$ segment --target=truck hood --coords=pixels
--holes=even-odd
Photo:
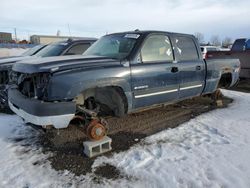
[[[77,55],[73,55],[71,56],[63,56],[51,57],[41,58],[29,59],[17,62],[13,67],[12,70],[17,71],[15,72],[27,73],[29,74],[41,72],[48,72],[52,73],[55,72],[68,70],[81,68],[85,68],[98,67],[112,65],[116,64],[120,61],[100,56],[87,56]]]
[[[17,57],[1,58],[0,61],[0,69],[1,69],[12,66],[13,64],[19,61],[21,61],[27,59],[31,59],[35,57],[29,56],[17,56]]]

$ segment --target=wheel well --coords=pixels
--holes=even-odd
[[[128,103],[127,98],[122,88],[117,86],[107,86],[105,87],[98,87],[85,90],[78,95],[75,99],[76,104],[81,105],[86,105],[86,101],[90,99],[93,100],[99,104],[105,105],[107,107],[114,113],[109,115],[121,116],[125,115],[127,113],[128,107]]]
[[[230,73],[226,73],[222,74],[222,75],[218,85],[219,88],[226,88],[230,87],[230,86],[232,82],[232,74]]]

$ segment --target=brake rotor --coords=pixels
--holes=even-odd
[[[86,132],[87,135],[89,139],[94,140],[101,140],[106,134],[106,128],[97,120],[92,120],[88,126]]]

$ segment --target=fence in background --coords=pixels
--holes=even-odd
[[[0,43],[0,48],[31,48],[37,45],[38,44],[19,44],[5,43]]]

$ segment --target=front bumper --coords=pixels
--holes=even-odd
[[[10,109],[14,112],[19,116],[23,118],[27,123],[31,123],[39,126],[43,126],[52,125],[56,128],[66,128],[74,116],[76,110],[76,106],[74,102],[45,102],[38,100],[29,98],[21,94],[17,89],[12,88],[8,90],[9,104]]]

